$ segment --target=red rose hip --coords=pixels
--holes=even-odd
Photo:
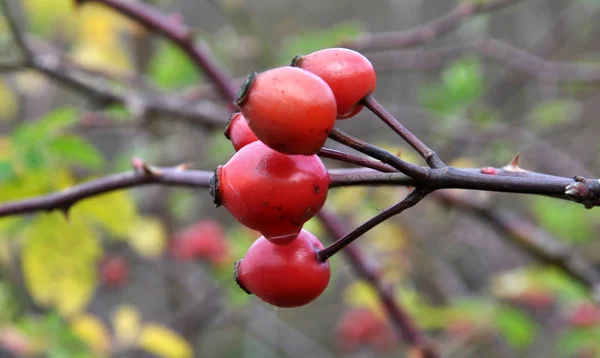
[[[324,247],[317,238],[306,230],[302,230],[296,239],[286,245],[276,245],[260,236],[248,250],[244,258],[235,263],[234,274],[237,283],[247,292],[255,295],[264,301],[278,307],[296,307],[308,304],[322,294],[330,281],[330,266],[327,261],[323,262],[319,261],[316,253]]]
[[[123,286],[127,280],[129,276],[129,265],[125,258],[121,256],[117,255],[112,255],[104,258],[100,264],[100,268],[101,276],[103,281],[106,286],[115,288]]]
[[[238,112],[233,115],[227,124],[224,134],[231,141],[233,146],[236,151],[239,151],[243,147],[248,144],[258,140],[256,136],[249,127],[245,118],[242,114]]]
[[[258,73],[251,74],[240,88],[236,102],[257,138],[273,149],[285,154],[294,154],[309,155],[316,154],[323,146],[335,123],[337,108],[334,95],[328,84],[315,74],[295,67],[285,66]]]
[[[223,205],[238,221],[249,228],[260,232],[263,236],[277,244],[285,244],[294,239],[300,232],[304,223],[314,216],[322,207],[326,199],[330,179],[328,171],[318,156],[286,155],[273,150],[259,140],[243,147],[223,166],[218,167],[213,176],[210,191],[214,198],[217,206]]]
[[[362,110],[361,100],[374,91],[376,87],[376,73],[370,61],[363,55],[353,50],[341,48],[329,48],[314,52],[305,56],[298,56],[292,61],[292,65],[304,69],[313,73],[322,78],[331,88],[335,96],[337,107],[337,115],[338,119],[343,119],[352,117]]]

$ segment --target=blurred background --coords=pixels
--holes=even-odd
[[[0,219],[0,357],[419,357],[418,353],[398,337],[370,284],[359,278],[340,254],[332,259],[332,281],[323,295],[305,307],[279,310],[240,290],[232,278],[232,266],[259,235],[240,226],[223,208],[215,209],[207,191],[153,186],[107,194],[77,203],[69,212],[68,222],[59,211]],[[462,19],[456,29],[410,49],[393,43],[370,48],[379,34],[406,31],[450,13],[469,1],[435,0],[317,1],[159,0],[144,1],[170,16],[169,21],[188,24],[197,43],[207,48],[239,82],[251,71],[288,64],[294,56],[327,47],[352,46],[369,58],[379,74],[375,97],[446,162],[457,167],[505,166],[520,152],[522,168],[566,177],[599,175],[598,60],[600,3],[593,0],[519,0]],[[235,153],[222,131],[230,113],[210,83],[177,46],[93,0],[76,7],[74,0],[2,0],[27,38],[36,61],[24,63],[5,15],[0,21],[0,202],[54,192],[83,181],[130,169],[133,156],[160,167],[190,163],[193,169],[212,170]],[[599,212],[565,201],[539,197],[448,190],[383,224],[356,242],[368,262],[445,357],[600,357],[600,310],[589,300],[588,287],[518,243],[540,237],[600,268]],[[360,187],[331,190],[326,204],[353,228],[402,198],[408,192],[404,188]],[[416,163],[423,164],[398,137],[366,110],[354,118],[339,122],[340,128]],[[331,241],[317,220],[306,226],[326,243]],[[326,161],[329,168],[343,167],[340,163]]]

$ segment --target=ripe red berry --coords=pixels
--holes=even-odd
[[[238,112],[233,115],[229,121],[227,125],[224,133],[227,138],[231,141],[234,148],[237,151],[248,144],[258,140],[256,136],[249,127],[247,122],[245,118],[242,114]]]
[[[101,262],[100,267],[101,277],[105,285],[112,287],[120,287],[127,281],[129,274],[129,265],[125,259],[121,256],[114,255],[112,256],[108,256]]]
[[[359,102],[365,97],[373,92],[376,87],[376,73],[370,61],[363,55],[353,50],[341,48],[330,48],[314,52],[305,56],[297,56],[293,61],[291,65],[307,70],[321,77],[330,87],[334,93],[337,105],[337,118],[342,119],[349,118],[361,111],[363,107]]]
[[[312,73],[298,68],[288,66],[272,69],[258,74],[252,73],[241,87],[236,100],[251,129],[260,140],[270,147],[282,153],[309,155],[316,154],[323,146],[335,123],[337,110],[334,94],[326,82]]]
[[[251,246],[244,257],[235,264],[234,273],[236,281],[247,293],[256,295],[264,301],[278,307],[296,307],[308,304],[319,296],[326,288],[330,279],[330,266],[328,262],[320,262],[316,253],[324,247],[317,238],[306,230],[302,230],[296,239],[286,245],[276,245],[262,237],[256,240]]]
[[[218,222],[211,220],[202,220],[193,225],[176,234],[174,238],[170,243],[170,252],[173,257],[180,260],[206,259],[213,264],[218,265],[225,263],[229,256],[229,246],[225,236],[225,232]]]
[[[318,156],[286,155],[273,150],[259,140],[242,148],[223,166],[217,168],[213,177],[210,190],[217,206],[223,205],[241,223],[251,229],[258,231],[268,239],[278,244],[285,244],[294,239],[300,232],[304,223],[314,216],[322,207],[326,200],[330,177],[326,168]]]

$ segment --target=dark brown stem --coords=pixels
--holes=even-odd
[[[77,185],[62,191],[28,199],[7,202],[0,206],[0,217],[11,215],[29,213],[40,211],[60,210],[66,213],[76,203],[80,200],[112,191],[144,185],[155,184],[194,187],[208,187],[212,172],[191,170],[184,171],[177,168],[152,168],[145,166],[150,170],[136,170],[112,175]]]
[[[402,338],[407,342],[423,352],[423,357],[435,358],[439,355],[428,345],[425,335],[421,332],[412,318],[400,304],[396,300],[390,287],[383,283],[375,268],[371,265],[367,264],[361,251],[357,246],[348,246],[341,252],[360,278],[370,283],[376,291],[389,318]],[[338,216],[323,208],[317,215],[330,235],[334,239],[343,237],[345,233],[349,231],[348,227]]]
[[[428,173],[427,169],[407,162],[402,160],[393,154],[357,138],[351,136],[343,132],[338,129],[334,128],[329,135],[330,138],[349,147],[378,160],[395,168],[401,172],[417,179],[424,179]]]
[[[323,148],[319,151],[318,156],[343,162],[377,170],[383,172],[396,172],[396,169],[383,163],[374,161],[366,158],[362,158],[351,154],[336,150],[328,148]]]
[[[111,8],[141,24],[150,30],[157,32],[168,38],[180,47],[208,77],[212,80],[221,96],[230,103],[230,108],[234,109],[233,102],[236,96],[237,88],[234,87],[234,80],[213,58],[209,49],[205,46],[195,42],[193,31],[183,24],[168,16],[151,6],[138,1],[106,0],[85,0],[88,1],[95,1]]]
[[[417,137],[411,132],[378,102],[372,95],[369,95],[362,100],[364,105],[410,145],[411,145],[428,164],[432,168],[443,168],[446,166],[435,152],[428,147]]]
[[[415,205],[423,199],[429,192],[427,189],[421,188],[416,188],[400,202],[394,205],[375,216],[347,234],[339,239],[331,245],[318,252],[318,256],[321,261],[325,261],[338,252],[346,247],[359,237],[386,220],[394,216]]]

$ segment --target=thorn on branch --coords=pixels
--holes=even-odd
[[[191,168],[193,164],[192,162],[186,162],[188,163],[183,163],[176,166],[175,169],[179,171],[185,171]]]
[[[519,167],[520,153],[517,153],[512,159],[509,164],[502,168],[503,169],[510,172],[516,172],[525,171]]]
[[[161,170],[157,168],[150,166],[143,161],[142,159],[136,157],[132,157],[132,166],[135,172],[142,173],[145,175],[152,176],[161,176],[162,174]]]

